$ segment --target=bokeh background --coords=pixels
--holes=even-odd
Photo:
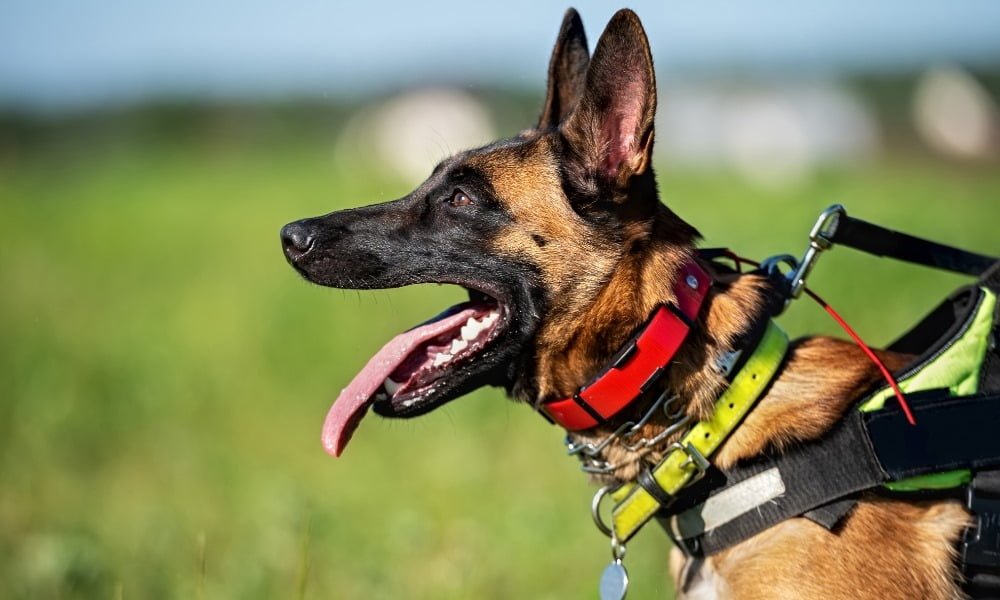
[[[562,448],[560,432],[495,390],[483,390],[416,421],[366,420],[344,458],[329,459],[319,445],[319,425],[337,391],[386,339],[463,297],[458,289],[434,286],[361,293],[315,288],[298,279],[282,258],[276,232],[288,220],[401,196],[447,153],[517,132],[537,118],[548,57],[565,5],[543,2],[258,2],[7,0],[0,4],[0,598],[596,598],[596,579],[609,558],[608,542],[591,526],[588,505],[593,489]],[[682,3],[633,1],[650,34],[661,93],[656,156],[663,200],[701,229],[708,245],[727,245],[755,257],[804,250],[807,230],[822,207],[839,201],[857,216],[980,251],[1000,255],[1000,116],[1000,4],[988,1]],[[840,249],[826,255],[811,281],[874,345],[888,342],[962,280]],[[634,598],[669,598],[665,537],[652,525],[628,548]],[[781,320],[793,334],[836,333],[822,312],[802,301]],[[617,5],[578,1],[592,44]]]

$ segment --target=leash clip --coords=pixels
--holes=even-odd
[[[789,300],[799,297],[806,284],[807,279],[821,253],[833,247],[833,238],[842,217],[846,217],[846,210],[841,204],[835,204],[822,211],[809,234],[809,245],[802,259],[798,261],[797,266],[787,279],[789,287]]]

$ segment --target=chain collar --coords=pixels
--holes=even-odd
[[[640,460],[655,450],[658,445],[677,433],[686,429],[693,419],[684,413],[684,407],[678,396],[665,391],[656,400],[638,421],[625,421],[613,432],[596,442],[575,442],[568,433],[565,440],[568,454],[577,456],[581,461],[581,470],[589,474],[606,475]],[[662,431],[651,437],[636,438],[639,432],[658,412],[662,412],[668,424]],[[603,451],[613,443],[617,443],[634,455],[626,461],[612,464],[602,458]]]

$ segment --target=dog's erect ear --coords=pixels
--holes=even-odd
[[[588,69],[584,92],[576,108],[563,125],[563,132],[585,172],[619,189],[625,189],[631,177],[644,173],[650,166],[653,142],[654,117],[656,106],[656,87],[650,47],[645,33],[636,13],[624,8],[613,16],[598,43]]]
[[[586,37],[581,18],[575,9],[571,8],[566,11],[550,61],[548,76],[547,93],[537,128],[542,129],[557,127],[575,108],[583,92],[590,57]]]

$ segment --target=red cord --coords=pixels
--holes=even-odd
[[[820,305],[846,332],[878,368],[893,391],[900,406],[909,424],[915,426],[916,420],[904,395],[895,379],[889,370],[873,351],[833,308],[824,300],[808,287],[803,287],[804,291]],[[759,263],[755,261],[741,257],[727,250],[727,255],[737,263],[737,268],[743,262],[759,267]]]
[[[832,317],[847,333],[879,369],[882,375],[891,387],[904,414],[910,425],[915,426],[916,421],[909,405],[891,372],[871,349],[834,309],[813,291],[805,286],[804,291],[825,309]]]

